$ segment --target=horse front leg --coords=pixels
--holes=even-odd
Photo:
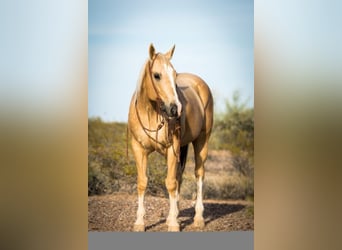
[[[148,180],[146,175],[147,163],[147,153],[141,146],[133,137],[132,139],[132,148],[133,150],[136,163],[137,171],[137,181],[138,201],[137,218],[134,224],[134,231],[138,232],[141,231],[145,231],[145,227],[144,218],[145,215],[144,200],[145,191],[147,186],[147,182]]]
[[[168,169],[167,173],[167,177],[165,180],[166,187],[168,191],[169,195],[170,207],[169,214],[167,219],[168,231],[173,232],[175,232],[180,231],[180,227],[177,218],[179,212],[178,207],[178,182],[176,178],[177,174],[177,157],[174,153],[174,150],[171,145],[167,152],[167,165]]]

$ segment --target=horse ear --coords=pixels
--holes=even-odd
[[[165,55],[170,61],[172,57],[175,49],[175,45],[165,54]]]
[[[155,49],[152,43],[151,43],[149,47],[149,56],[151,60],[152,60],[155,54]]]

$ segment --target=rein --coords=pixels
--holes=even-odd
[[[165,147],[167,145],[164,145],[160,142],[158,140],[158,132],[165,124],[165,120],[163,115],[161,121],[158,125],[156,129],[150,129],[145,127],[142,122],[141,118],[137,109],[137,99],[135,102],[135,106],[136,114],[138,118],[138,120],[144,131],[147,136],[154,141],[159,144]],[[156,132],[156,139],[155,139],[150,135],[146,132]],[[158,120],[158,115],[157,118]]]
[[[172,146],[173,152],[176,157],[178,162],[180,161],[180,141],[181,137],[180,128],[181,130],[180,121],[180,117],[171,119],[169,119],[163,115],[164,114],[160,111],[160,107],[162,100],[160,97],[154,82],[152,78],[152,73],[151,71],[154,63],[159,53],[157,53],[153,59],[152,63],[149,63],[149,77],[150,75],[152,85],[157,97],[156,102],[156,109],[157,117],[156,116],[157,121],[161,120],[156,129],[151,129],[144,126],[137,108],[137,97],[135,103],[135,108],[137,117],[139,122],[145,133],[149,138],[155,142],[155,150],[157,150],[157,144],[158,144],[165,148],[171,144]],[[164,126],[166,122],[168,129],[168,144],[164,144],[158,140],[158,133]],[[178,132],[179,145],[176,150],[174,147],[173,140],[173,135]],[[127,127],[127,160],[128,158],[128,125]],[[148,132],[152,132],[156,133],[156,138],[152,137]],[[162,119],[157,119],[160,117]]]

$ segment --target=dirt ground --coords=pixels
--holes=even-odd
[[[242,201],[228,201],[204,200],[204,213],[205,227],[202,231],[193,226],[193,220],[194,212],[193,201],[189,200],[180,199],[179,204],[179,214],[178,219],[180,223],[180,230],[186,232],[196,232],[237,231],[243,231],[254,230],[254,211],[252,202]],[[108,231],[131,232],[136,218],[137,204],[137,196],[124,193],[115,194],[100,196],[90,196],[88,199],[88,231]],[[167,232],[166,218],[168,214],[169,204],[168,199],[164,198],[149,196],[145,196],[145,207],[146,213],[145,218],[146,232]]]

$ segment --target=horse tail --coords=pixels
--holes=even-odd
[[[182,175],[184,171],[186,163],[188,151],[188,148],[189,144],[186,145],[181,147],[180,150],[180,165],[179,163],[180,169],[180,174]]]

